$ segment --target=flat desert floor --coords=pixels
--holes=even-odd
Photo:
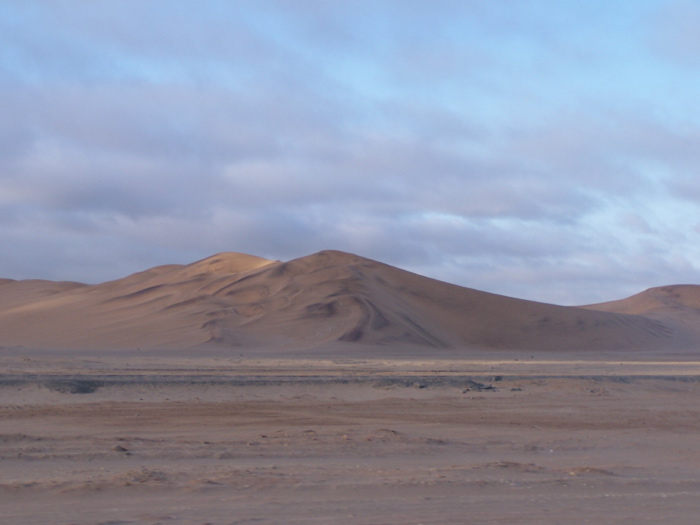
[[[0,524],[307,524],[311,523],[390,524],[512,524],[697,523],[700,510],[700,358],[673,354],[665,357],[626,354],[489,353],[440,356],[417,352],[380,359],[364,354],[300,356],[179,352],[69,352],[2,349],[0,383]]]

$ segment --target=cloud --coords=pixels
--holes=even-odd
[[[521,297],[573,303],[610,299],[649,285],[697,278],[694,224],[683,223],[700,197],[696,178],[698,129],[691,114],[682,120],[678,109],[695,101],[685,91],[673,98],[663,82],[649,81],[660,61],[637,40],[664,28],[641,16],[651,7],[601,7],[601,3],[499,2],[266,2],[205,3],[195,9],[190,2],[40,2],[0,7],[0,238],[8,253],[0,263],[0,276],[64,278],[97,282],[163,263],[190,261],[228,249],[284,260],[328,248],[350,251],[452,282]],[[616,34],[613,29],[630,20],[641,26]],[[682,70],[664,67],[675,83]]]

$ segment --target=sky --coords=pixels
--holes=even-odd
[[[623,298],[653,286],[700,283],[700,31],[700,2],[687,0],[186,0],[0,0],[0,277],[104,282],[161,264],[188,263],[226,250],[286,261],[326,249],[347,251],[458,285],[520,298],[566,305],[586,304]]]

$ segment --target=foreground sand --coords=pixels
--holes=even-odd
[[[0,349],[3,366],[0,384],[0,523],[49,524],[419,523],[697,523],[700,500],[700,364],[694,356],[527,354],[507,353],[461,356],[408,354],[382,359],[360,357],[199,354],[157,352],[89,353]]]

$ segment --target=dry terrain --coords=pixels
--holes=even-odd
[[[226,348],[311,348],[343,342],[380,346],[379,355],[388,347],[420,346],[426,349],[497,349],[590,351],[599,350],[684,350],[700,347],[700,285],[678,285],[654,288],[627,299],[582,307],[567,307],[512,298],[442,282],[351,254],[328,250],[283,263],[237,253],[219,254],[188,265],[164,265],[109,282],[94,285],[36,280],[0,280],[0,346],[99,350],[121,348],[164,349],[215,346]]]
[[[355,523],[359,524],[436,523],[514,524],[519,523],[697,523],[700,498],[700,361],[689,355],[533,353],[514,352],[426,355],[416,348],[385,358],[370,357],[374,348],[346,345],[304,356],[258,352],[259,356],[223,352],[106,351],[102,352],[3,350],[0,389],[0,522],[10,524],[132,524]]]
[[[700,285],[676,285],[653,288],[626,299],[595,305],[568,307],[510,298],[437,281],[350,254],[328,250],[284,263],[236,253],[219,254],[188,265],[165,265],[103,284],[0,279],[0,524],[165,524],[470,524],[697,523],[700,510]]]

